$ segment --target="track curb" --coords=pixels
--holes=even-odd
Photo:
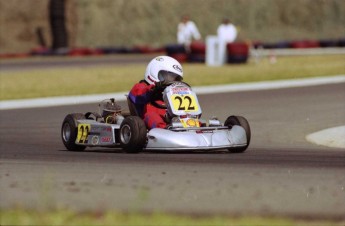
[[[311,143],[324,146],[338,148],[345,148],[345,138],[344,140],[345,134],[345,125],[341,126],[326,129],[309,134],[306,136],[306,140]]]

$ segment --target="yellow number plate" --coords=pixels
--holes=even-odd
[[[169,98],[171,98],[173,105],[174,110],[177,111],[193,112],[197,112],[199,109],[198,110],[198,105],[194,95],[187,94],[185,95],[174,94]]]
[[[91,125],[89,124],[79,124],[78,127],[77,142],[80,143],[87,143],[88,141],[88,136],[90,131]]]

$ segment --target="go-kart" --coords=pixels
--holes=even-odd
[[[251,136],[250,126],[247,120],[241,116],[229,116],[223,123],[216,118],[212,118],[207,120],[201,119],[202,111],[197,96],[188,84],[181,82],[174,82],[167,85],[162,93],[165,104],[158,107],[166,109],[165,120],[168,126],[164,129],[158,128],[147,129],[143,120],[139,117],[135,107],[131,100],[127,96],[128,108],[127,113],[118,105],[114,99],[104,100],[99,105],[99,113],[95,112],[79,113],[68,114],[63,121],[61,130],[61,134],[63,143],[68,150],[75,151],[81,151],[88,147],[108,147],[121,148],[128,152],[136,153],[142,150],[204,150],[227,149],[231,152],[244,152],[249,145]]]

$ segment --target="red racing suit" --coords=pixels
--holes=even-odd
[[[148,129],[157,128],[165,128],[167,124],[164,120],[165,112],[166,114],[166,109],[159,108],[154,105],[154,101],[159,104],[164,104],[163,100],[162,95],[155,93],[154,89],[155,85],[150,85],[144,80],[143,80],[136,84],[135,84],[129,93],[129,98],[134,104],[139,115],[144,121]]]

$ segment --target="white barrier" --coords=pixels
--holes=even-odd
[[[206,39],[206,65],[209,66],[219,66],[223,65],[226,61],[226,45],[221,45],[217,36],[207,36]]]

